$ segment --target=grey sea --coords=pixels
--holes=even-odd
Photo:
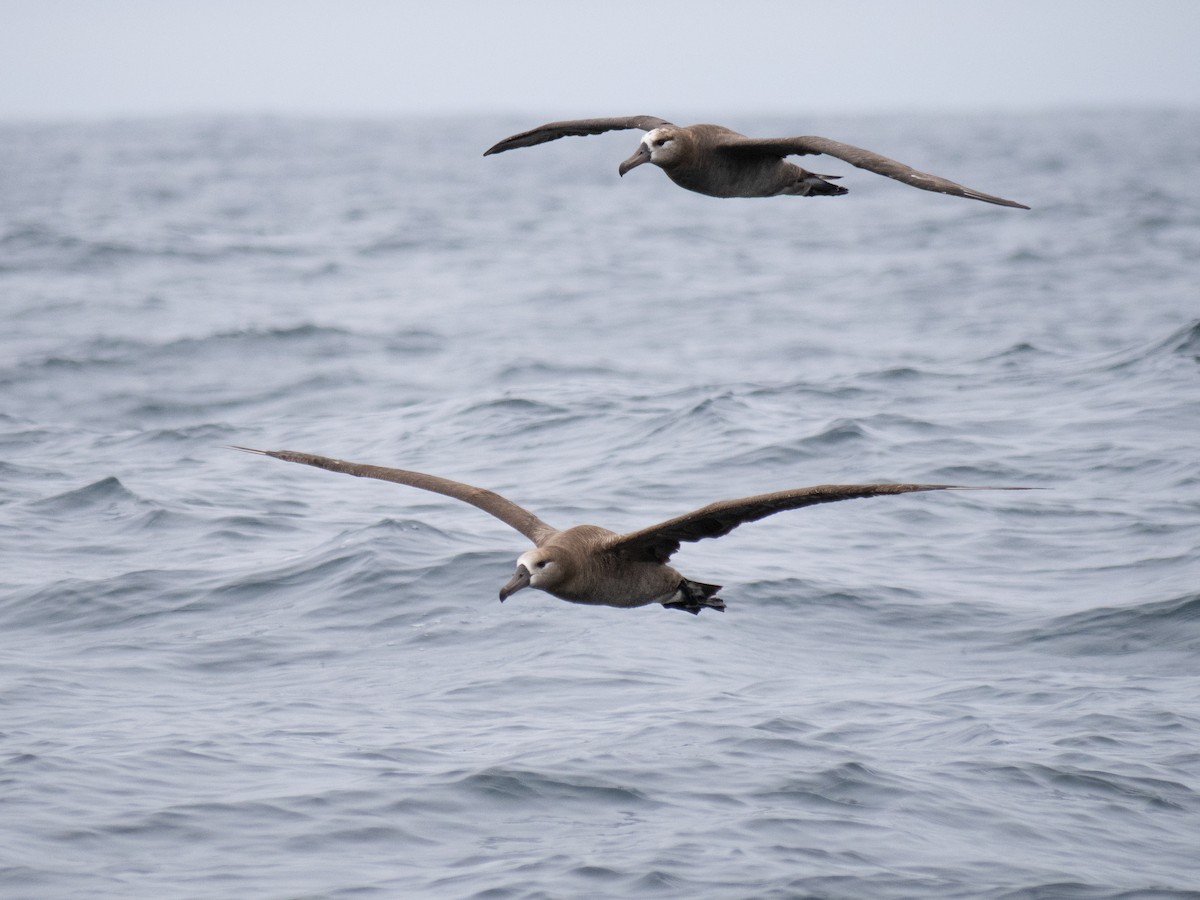
[[[749,134],[825,133],[1033,207],[1028,213],[924,192],[818,157],[804,164],[845,178],[847,197],[716,200],[681,191],[650,166],[616,177],[639,133],[573,139],[484,159],[486,146],[540,119],[177,119],[0,125],[0,895],[15,898],[1200,898],[1200,112],[1065,111],[985,116],[714,118]],[[839,503],[782,514],[680,551],[674,563],[691,578],[725,585],[726,613],[574,606],[531,590],[496,602],[526,539],[474,508],[430,493],[237,453],[229,444],[301,450],[440,474],[499,491],[558,527],[587,522],[630,531],[727,497],[826,482],[905,481],[1038,487],[1039,491],[918,494]]]

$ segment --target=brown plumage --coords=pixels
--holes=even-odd
[[[828,502],[921,491],[985,489],[1020,490],[1025,488],[977,488],[935,484],[873,484],[819,485],[714,502],[693,511],[637,531],[621,534],[593,525],[579,525],[559,531],[520,506],[491,491],[437,476],[406,470],[351,462],[302,452],[235,447],[240,450],[357,476],[394,482],[441,494],[469,503],[503,521],[529,539],[536,546],[519,557],[516,572],[500,591],[500,601],[524,587],[534,587],[569,602],[632,608],[655,603],[696,614],[703,608],[725,610],[724,600],[716,596],[720,586],[691,581],[666,564],[682,543],[723,536],[742,524],[784,511]]]
[[[618,167],[620,175],[646,162],[659,166],[678,186],[713,197],[764,197],[782,195],[814,196],[846,194],[847,189],[829,182],[841,176],[818,175],[784,160],[789,155],[824,154],[921,189],[1027,210],[1025,205],[968,188],[941,177],[927,174],[871,151],[818,136],[752,139],[719,125],[703,124],[682,127],[650,115],[576,120],[549,123],[502,140],[486,151],[485,156],[555,140],[566,136],[598,134],[616,130],[640,129],[647,132],[635,153]]]

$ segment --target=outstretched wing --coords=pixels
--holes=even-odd
[[[942,490],[1021,490],[1026,488],[978,488],[953,485],[907,484],[851,484],[847,485],[819,485],[715,502],[686,514],[637,531],[616,536],[605,546],[606,551],[628,558],[647,561],[666,562],[679,548],[681,542],[692,542],[726,535],[741,524],[758,520],[783,511],[830,502],[912,492]]]
[[[554,122],[505,138],[487,150],[484,155],[490,155],[514,149],[532,146],[568,136],[578,136],[591,135],[618,130],[640,129],[646,132],[671,123],[657,117],[644,115],[628,117],[600,118]]]
[[[1023,204],[971,189],[944,178],[918,171],[907,165],[874,152],[819,136],[806,136],[760,139],[731,135],[723,139],[718,146],[721,151],[734,154],[762,154],[778,156],[820,154],[833,156],[859,168],[897,180],[914,187],[1014,208],[1030,209]]]
[[[351,462],[302,452],[283,450],[261,450],[237,446],[236,449],[351,475],[393,482],[445,495],[472,505],[503,521],[539,546],[557,531],[524,508],[491,491],[441,477],[413,471]]]

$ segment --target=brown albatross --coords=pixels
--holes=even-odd
[[[528,538],[536,546],[519,556],[514,576],[499,591],[500,601],[529,586],[568,602],[628,608],[653,604],[697,614],[703,608],[723,611],[726,603],[716,595],[722,586],[692,581],[666,564],[683,543],[724,536],[740,525],[787,510],[829,502],[911,492],[943,490],[1021,490],[1025,488],[984,488],[934,484],[863,484],[819,485],[715,502],[688,513],[636,531],[621,534],[593,525],[580,525],[561,530],[552,527],[527,510],[491,491],[437,476],[403,469],[356,463],[302,452],[234,447],[249,452],[356,476],[394,482],[456,498],[491,514]]]
[[[557,121],[505,138],[484,152],[485,156],[531,146],[569,136],[598,134],[616,130],[640,129],[647,132],[635,153],[619,165],[619,175],[648,162],[660,167],[673,182],[686,189],[713,197],[764,197],[780,195],[831,196],[848,193],[847,189],[829,182],[842,176],[812,173],[783,159],[791,155],[825,154],[917,188],[1027,210],[1029,206],[971,189],[939,176],[924,173],[880,154],[819,136],[750,138],[719,125],[705,124],[677,126],[656,116],[639,116]]]

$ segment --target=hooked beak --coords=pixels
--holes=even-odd
[[[620,164],[618,171],[620,176],[622,176],[632,169],[638,166],[651,161],[651,154],[647,144],[641,143],[633,155]]]
[[[531,579],[531,575],[528,569],[523,565],[518,565],[514,575],[501,589],[499,593],[499,598],[501,602],[514,593],[529,586]]]

